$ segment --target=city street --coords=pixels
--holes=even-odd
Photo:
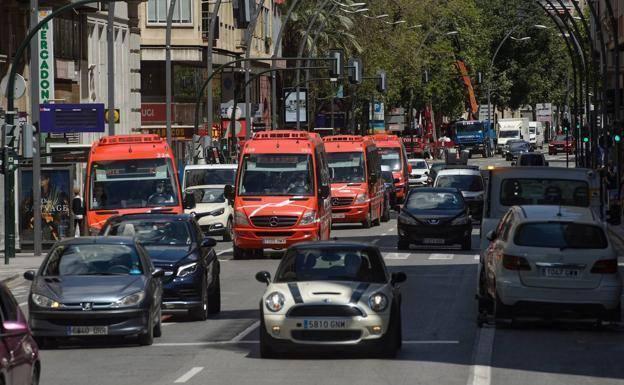
[[[463,253],[457,249],[413,249],[408,252],[396,252],[396,213],[391,221],[370,229],[362,229],[358,226],[338,225],[332,233],[336,238],[373,243],[382,249],[385,260],[393,271],[404,271],[409,278],[403,286],[403,348],[395,360],[370,359],[355,352],[335,354],[294,355],[288,358],[269,360],[258,358],[258,301],[264,286],[253,278],[258,270],[275,271],[280,253],[272,253],[264,260],[231,261],[231,243],[220,242],[217,247],[221,261],[222,297],[222,313],[204,322],[192,322],[183,316],[165,316],[163,337],[156,340],[153,346],[139,347],[131,341],[80,343],[42,352],[42,384],[166,384],[177,383],[200,384],[272,384],[279,383],[310,384],[328,383],[339,384],[532,384],[624,384],[624,369],[620,363],[624,347],[624,334],[613,327],[597,329],[590,325],[568,324],[527,324],[507,329],[496,329],[492,326],[477,329],[476,320],[475,288],[478,257],[478,227],[473,229],[473,251]],[[28,283],[20,278],[11,282],[12,290],[24,310],[28,291]],[[506,164],[499,157],[481,160],[478,156],[470,162],[481,166]],[[549,157],[551,163],[565,162],[565,156]]]

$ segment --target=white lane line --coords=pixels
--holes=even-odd
[[[159,347],[205,347],[214,346],[242,344],[259,344],[259,341],[257,340],[235,341],[230,340],[228,341],[197,342],[183,342],[177,343],[173,342],[169,343],[156,343],[152,346]],[[457,340],[403,340],[402,342],[403,344],[442,345],[456,345],[461,342]]]
[[[163,326],[168,326],[177,324],[177,322],[163,322],[161,325],[161,326],[165,327]]]
[[[234,251],[233,250],[233,248],[228,248],[230,249],[227,249],[220,251],[216,253],[217,256],[230,252]]]
[[[433,253],[427,258],[430,260],[451,260],[455,257],[454,256],[453,254],[445,254]]]
[[[473,355],[473,364],[470,369],[467,385],[491,385],[491,363],[495,332],[495,328],[479,328],[475,343],[475,349]]]
[[[174,381],[174,383],[185,383],[189,380],[194,376],[203,370],[203,367],[194,367]]]
[[[384,259],[389,260],[407,260],[410,256],[412,254],[407,253],[403,253],[392,252],[388,253],[385,253],[383,257]]]
[[[28,304],[28,302],[24,302],[17,304],[21,307],[22,307]]]
[[[260,323],[260,321],[256,321],[240,333],[231,339],[230,342],[235,343],[239,342],[245,337],[255,330],[255,329],[259,327]]]

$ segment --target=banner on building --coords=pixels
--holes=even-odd
[[[303,88],[299,88],[299,92],[297,93],[296,89],[284,89],[284,110],[285,123],[297,123],[298,120],[301,123],[307,123],[307,89]]]
[[[49,21],[38,31],[39,45],[39,95],[40,103],[47,103],[52,99],[54,99],[54,81],[55,77],[54,68],[54,43],[53,39],[54,35],[53,30],[53,22]],[[39,13],[39,21],[43,20],[47,16],[52,13],[52,8],[40,8]]]

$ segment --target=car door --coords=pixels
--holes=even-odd
[[[154,316],[158,315],[161,307],[162,299],[162,278],[154,278],[152,275],[155,270],[155,268],[150,257],[148,253],[141,244],[137,243],[136,242],[135,246],[138,252],[142,259],[142,262],[144,265],[145,274],[147,279],[146,289],[147,295],[151,295],[153,302],[154,306],[151,310],[154,312]]]
[[[217,259],[213,247],[201,247],[204,236],[198,224],[193,219],[193,224],[191,227],[191,231],[194,233],[193,236],[196,241],[199,246],[200,244],[199,251],[203,265],[207,272],[207,284],[208,286],[212,285],[215,275],[212,270],[215,268],[214,263]]]
[[[501,266],[503,252],[510,229],[514,219],[514,215],[512,211],[509,211],[502,219],[496,229],[496,238],[492,241],[490,243],[487,249],[486,256],[486,277],[488,289],[493,297],[495,293],[496,279]]]
[[[0,357],[0,364],[5,365],[7,369],[9,384],[31,384],[32,366],[34,357],[32,341],[28,333],[14,334],[9,331],[5,331],[3,327],[0,330],[0,336],[6,356]],[[0,320],[2,323],[11,321],[23,323],[27,322],[14,298],[5,286],[0,285]]]

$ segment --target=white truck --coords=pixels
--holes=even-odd
[[[529,121],[529,142],[534,149],[542,149],[544,142],[544,132],[543,123],[539,121]]]
[[[504,152],[504,148],[507,143],[507,141],[515,139],[522,139],[529,140],[529,122],[527,118],[509,118],[507,119],[499,119],[497,123],[497,140],[496,151],[502,155]]]

